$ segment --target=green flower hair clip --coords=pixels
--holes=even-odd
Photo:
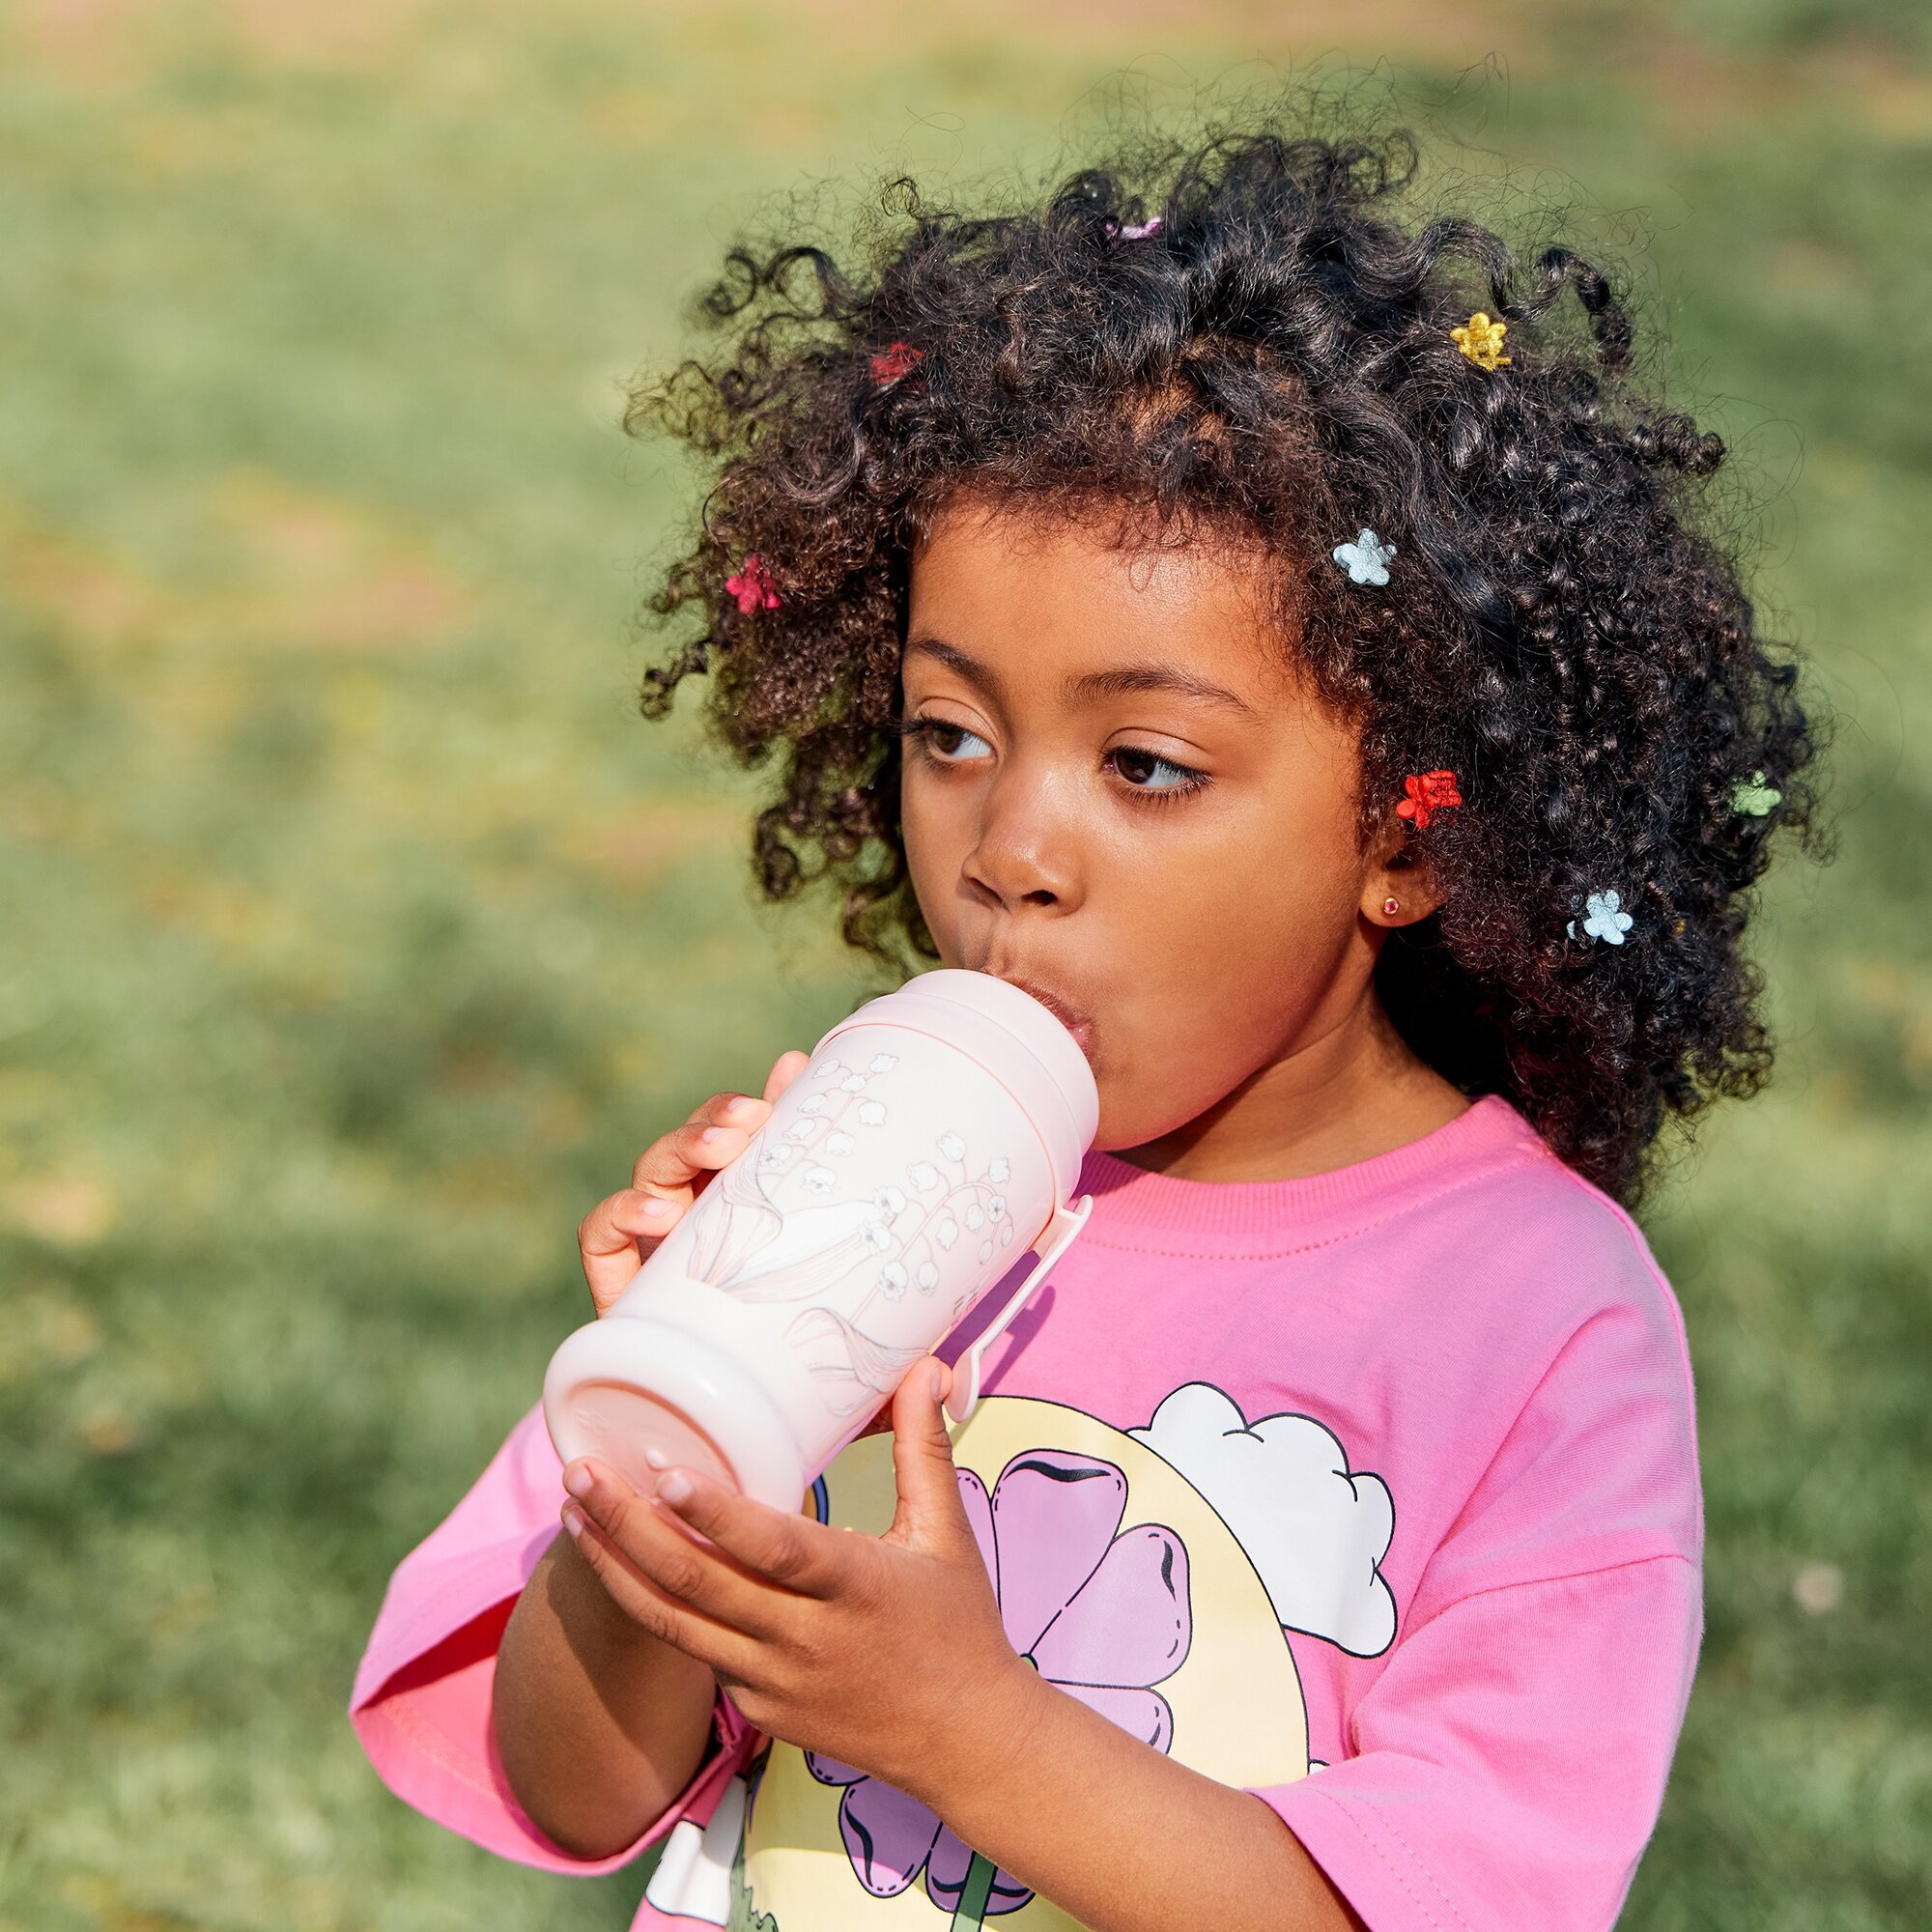
[[[1755,817],[1767,816],[1782,800],[1782,791],[1766,783],[1764,771],[1758,770],[1747,780],[1739,778],[1732,785],[1730,797],[1731,808],[1735,812]]]

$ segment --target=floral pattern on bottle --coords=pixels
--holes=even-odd
[[[687,1264],[692,1277],[750,1304],[809,1302],[787,1325],[786,1336],[824,1391],[829,1412],[843,1419],[876,1407],[930,1345],[899,1346],[878,1328],[895,1305],[948,1292],[951,1301],[939,1332],[951,1329],[989,1284],[995,1263],[1020,1241],[1006,1190],[1012,1177],[1009,1157],[997,1151],[976,1165],[964,1135],[949,1126],[898,1169],[893,1181],[863,1191],[846,1179],[847,1168],[861,1166],[876,1179],[879,1165],[853,1159],[895,1129],[894,1100],[880,1090],[899,1056],[881,1050],[853,1065],[831,1054],[810,1065],[742,1158],[718,1174]]]

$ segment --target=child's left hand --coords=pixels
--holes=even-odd
[[[566,1471],[566,1486],[587,1473],[591,1487],[563,1512],[565,1522],[614,1602],[646,1632],[709,1664],[750,1724],[921,1796],[935,1777],[976,1765],[982,1738],[989,1769],[1041,1683],[1005,1635],[994,1590],[962,1504],[941,1403],[951,1373],[935,1359],[906,1375],[891,1403],[897,1506],[891,1527],[877,1538],[761,1505],[696,1471],[683,1470],[690,1495],[672,1508],[661,1474],[657,1496],[646,1499],[602,1463],[582,1458]]]

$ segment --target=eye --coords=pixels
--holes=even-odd
[[[981,736],[961,725],[930,716],[920,716],[906,722],[900,728],[907,736],[920,740],[926,753],[940,763],[965,763],[991,754],[991,747]]]
[[[1178,795],[1198,789],[1207,782],[1206,774],[1143,748],[1122,745],[1105,754],[1121,777],[1133,788],[1142,792]]]

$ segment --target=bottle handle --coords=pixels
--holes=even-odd
[[[1036,1244],[1037,1263],[998,1315],[954,1365],[952,1385],[946,1400],[945,1407],[955,1423],[963,1424],[973,1413],[980,1396],[981,1356],[988,1346],[1002,1334],[1088,1221],[1094,1208],[1093,1196],[1085,1195],[1065,1208],[1057,1207],[1043,1231],[1044,1240]]]

